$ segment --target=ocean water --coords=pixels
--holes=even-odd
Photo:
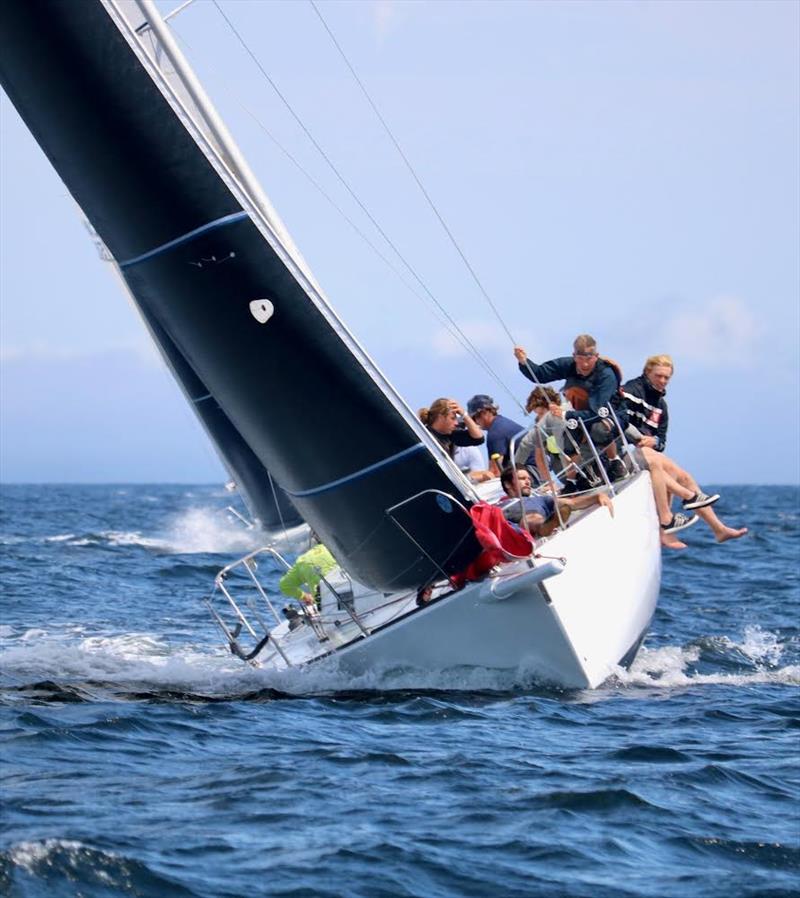
[[[636,664],[595,691],[561,691],[529,681],[524,672],[501,678],[487,671],[430,675],[423,683],[377,671],[357,683],[302,670],[279,676],[247,667],[225,651],[202,603],[218,568],[253,547],[252,536],[223,510],[232,497],[215,487],[137,486],[4,486],[0,511],[0,659],[2,814],[0,821],[0,894],[12,896],[365,896],[477,896],[641,896],[691,898],[800,895],[800,630],[798,626],[798,489],[789,487],[724,487],[719,515],[752,531],[744,540],[720,546],[699,525],[685,534],[689,550],[666,555],[661,604]]]

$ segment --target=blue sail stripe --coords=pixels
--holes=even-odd
[[[389,466],[410,455],[427,448],[424,444],[418,443],[389,457],[329,483],[309,489],[295,492],[284,490],[288,495],[295,498],[304,498],[321,494],[362,478],[382,468]]]
[[[199,227],[185,234],[136,257],[119,263],[120,268],[126,268],[140,263],[185,243],[206,232],[238,222],[249,217],[247,212],[242,211],[224,216]]]

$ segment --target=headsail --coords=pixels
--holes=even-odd
[[[115,1],[66,3],[55,0],[28,0],[4,6],[0,43],[0,71],[6,91],[67,186],[118,263],[129,288],[160,345],[208,391],[244,445],[285,490],[296,507],[356,579],[383,590],[414,587],[434,576],[439,567],[451,572],[466,566],[480,551],[467,519],[449,501],[422,501],[423,512],[399,528],[385,510],[423,492],[435,489],[467,504],[473,497],[468,484],[402,404],[324,301],[315,286],[187,112],[159,78]]]
[[[216,447],[221,459],[233,478],[242,497],[256,519],[255,523],[271,532],[302,524],[302,518],[284,492],[273,481],[270,474],[245,441],[205,385],[199,378],[163,329],[155,319],[144,320],[163,357],[203,426]]]

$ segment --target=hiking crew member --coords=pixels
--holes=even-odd
[[[498,504],[507,520],[516,525],[522,524],[523,520],[534,536],[541,537],[550,535],[562,522],[566,523],[572,511],[585,508],[596,504],[606,508],[613,518],[614,512],[612,500],[604,493],[583,497],[569,498],[537,495],[533,493],[533,487],[530,474],[526,466],[520,465],[510,465],[501,472],[501,482],[505,495]]]
[[[459,403],[454,400],[446,398],[438,398],[430,406],[419,410],[418,417],[433,435],[452,460],[457,446],[475,446],[483,444],[484,440],[483,432],[470,415],[464,412]]]
[[[664,452],[668,425],[668,412],[665,398],[666,388],[675,370],[670,355],[653,355],[646,360],[642,375],[627,382],[623,388],[629,423],[627,434],[635,441],[645,467],[650,468],[662,532],[662,544],[670,548],[685,548],[685,544],[675,539],[674,533],[695,522],[698,516],[710,529],[719,543],[740,538],[747,534],[747,528],[734,528],[722,521],[711,507],[720,498],[718,493],[706,494],[690,473],[681,467]],[[672,494],[682,499],[682,510],[667,522]],[[660,501],[657,478],[663,479],[666,498]],[[696,512],[696,516],[685,513]]]
[[[668,409],[665,397],[667,385],[673,374],[673,363],[670,355],[652,355],[646,361],[642,375],[632,379],[623,385],[622,390],[629,422],[641,436],[641,441],[634,440],[640,448],[651,448],[662,453],[665,448],[668,425]]]
[[[564,414],[566,419],[583,419],[592,441],[599,450],[609,446],[609,473],[614,480],[626,475],[624,465],[616,456],[616,447],[612,446],[615,436],[613,419],[600,417],[601,410],[613,409],[623,427],[626,422],[624,406],[620,392],[621,372],[616,363],[598,356],[596,340],[590,335],[582,334],[574,339],[572,356],[560,357],[541,364],[535,364],[528,359],[526,351],[521,347],[515,347],[514,351],[521,373],[534,383],[543,384],[561,380],[565,381],[562,392],[573,407]],[[584,445],[580,451],[585,461],[592,457],[590,450]]]
[[[489,468],[494,476],[500,476],[501,471],[510,461],[510,448],[512,439],[522,434],[526,431],[525,427],[504,416],[499,414],[499,409],[492,398],[485,394],[479,394],[472,397],[467,404],[467,410],[474,420],[486,433],[486,444],[489,461]],[[529,462],[534,463],[533,457]]]

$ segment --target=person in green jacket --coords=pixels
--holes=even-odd
[[[288,597],[297,599],[313,608],[317,600],[319,585],[322,579],[337,566],[337,562],[326,547],[322,543],[318,543],[299,556],[294,564],[279,581],[279,587],[282,593]]]

